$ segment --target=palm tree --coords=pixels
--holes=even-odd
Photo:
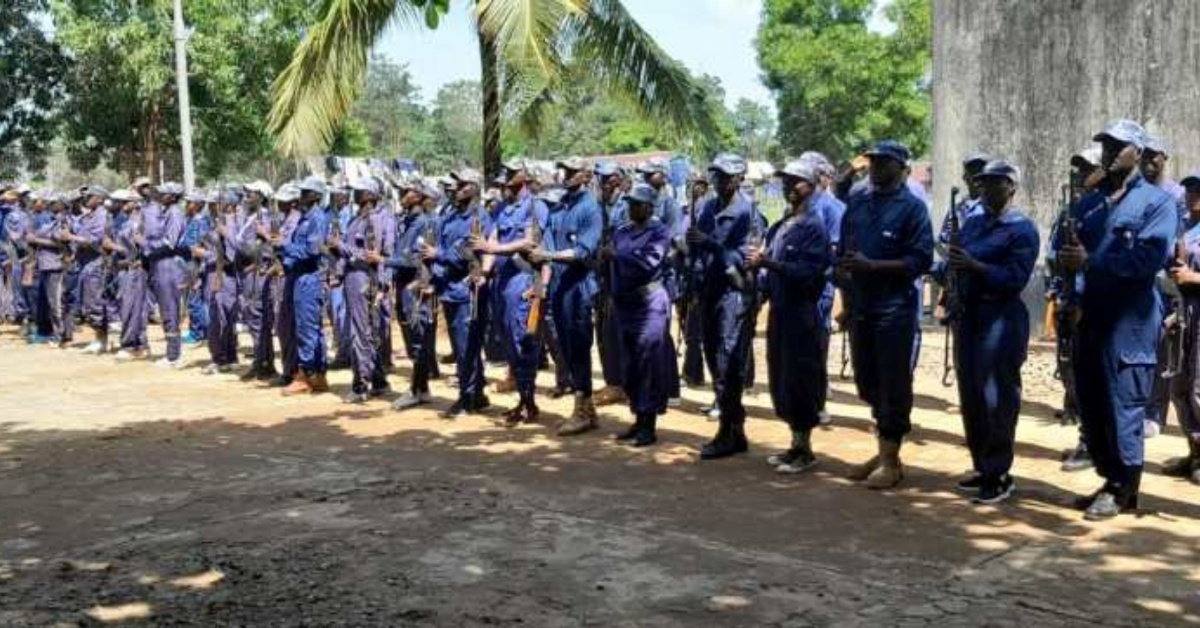
[[[643,113],[684,137],[697,138],[703,147],[717,125],[716,105],[683,66],[668,56],[627,12],[620,0],[466,0],[474,3],[472,13],[479,45],[483,115],[483,167],[490,176],[501,163],[500,132],[502,114],[518,120],[524,128],[535,132],[545,107],[552,102],[570,68],[583,66],[615,92],[631,99]],[[326,149],[341,120],[355,103],[365,79],[370,49],[390,23],[419,23],[434,27],[450,0],[325,0],[319,18],[274,84],[274,105],[268,122],[279,150],[286,155],[299,156],[318,154]]]

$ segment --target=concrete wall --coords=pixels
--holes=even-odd
[[[1142,122],[1153,133],[1165,138],[1172,149],[1169,171],[1176,179],[1200,166],[1200,0],[933,0],[933,147],[935,216],[943,215],[952,185],[957,185],[963,156],[977,149],[1010,158],[1022,168],[1025,180],[1019,203],[1038,218],[1044,236],[1054,214],[1059,187],[1065,182],[1069,156],[1090,144],[1090,137],[1112,119],[1125,116]]]

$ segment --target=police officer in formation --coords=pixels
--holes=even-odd
[[[452,418],[486,410],[483,347],[487,328],[498,328],[519,401],[503,418],[507,427],[540,419],[533,385],[542,351],[548,347],[575,404],[556,432],[565,437],[598,428],[597,404],[627,401],[634,421],[616,439],[639,448],[658,442],[658,421],[679,389],[679,371],[670,326],[676,301],[687,311],[688,348],[702,350],[716,398],[717,434],[700,451],[701,460],[724,458],[747,451],[743,397],[760,300],[768,307],[765,344],[772,409],[791,429],[791,446],[767,459],[778,473],[802,473],[817,464],[811,431],[823,421],[834,286],[842,292],[858,392],[876,421],[877,454],[850,473],[871,489],[891,488],[903,479],[900,448],[911,427],[913,354],[918,322],[917,281],[932,265],[934,241],[929,211],[908,183],[910,154],[904,145],[883,140],[866,152],[866,179],[839,181],[834,195],[834,166],[820,153],[805,153],[776,171],[787,204],[783,215],[769,227],[742,188],[748,165],[739,155],[718,154],[685,211],[669,195],[664,162],[642,163],[633,179],[614,163],[561,159],[557,179],[541,181],[520,161],[505,165],[491,212],[482,203],[483,176],[470,168],[454,171],[440,189],[413,179],[357,175],[331,189],[317,176],[273,189],[264,182],[224,187],[213,196],[185,195],[181,185],[143,182],[111,194],[97,185],[78,191],[78,217],[63,196],[10,187],[1,192],[5,313],[31,340],[70,341],[71,303],[94,331],[87,353],[115,352],[119,362],[149,358],[146,329],[153,306],[160,311],[166,346],[161,366],[181,367],[180,307],[187,281],[182,260],[198,260],[213,374],[230,372],[238,360],[237,324],[246,323],[252,361],[242,380],[269,380],[287,395],[327,392],[324,320],[340,316],[325,304],[338,291],[347,323],[334,337],[347,354],[353,381],[346,402],[361,403],[390,393],[392,319],[397,317],[413,367],[410,386],[392,405],[398,411],[430,402],[434,326],[440,302],[456,366],[457,397],[441,415]],[[1078,193],[1069,202],[1070,229],[1054,229],[1050,259],[1055,276],[1069,276],[1079,324],[1067,389],[1075,391],[1083,443],[1105,483],[1079,503],[1088,519],[1103,520],[1137,507],[1152,382],[1167,363],[1171,400],[1188,439],[1188,454],[1166,464],[1163,473],[1200,483],[1200,406],[1195,318],[1200,277],[1200,174],[1184,178],[1178,189],[1164,176],[1165,147],[1134,122],[1120,119],[1097,135],[1100,156],[1073,161]],[[1005,160],[973,154],[962,162],[968,197],[954,208],[957,232],[944,221],[934,275],[946,286],[960,404],[973,473],[956,485],[979,503],[996,504],[1013,493],[1012,464],[1030,317],[1021,299],[1039,251],[1038,228],[1014,203],[1021,172]],[[1162,303],[1154,278],[1164,267],[1179,296],[1164,324],[1183,328],[1180,344],[1159,343]],[[592,394],[592,340],[599,340],[606,398]],[[190,233],[183,203],[210,223]],[[78,272],[77,299],[66,288],[69,271]],[[282,347],[282,374],[275,370],[275,341]]]
[[[1143,465],[1145,409],[1154,376],[1161,313],[1155,278],[1173,247],[1178,226],[1176,203],[1170,195],[1145,180],[1139,168],[1146,141],[1146,132],[1137,122],[1119,119],[1093,138],[1102,145],[1103,182],[1073,208],[1072,217],[1077,223],[1074,239],[1056,239],[1057,262],[1064,270],[1082,274],[1081,316],[1075,348],[1074,365],[1080,417],[1088,450],[1104,483],[1099,490],[1077,501],[1088,519],[1103,520],[1137,507]]]

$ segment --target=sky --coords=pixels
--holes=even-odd
[[[741,97],[770,105],[772,101],[769,91],[761,84],[754,45],[762,4],[761,0],[624,0],[626,8],[669,54],[686,65],[694,73],[708,73],[719,77],[727,92],[727,104],[732,107]],[[407,63],[423,98],[429,102],[444,83],[466,79],[479,80],[478,50],[469,19],[469,3],[457,0],[451,3],[451,12],[435,32],[412,26],[397,26],[390,28],[376,48],[376,52],[384,54],[393,60]]]

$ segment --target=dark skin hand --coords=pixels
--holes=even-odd
[[[986,265],[972,257],[967,251],[960,246],[950,246],[948,260],[951,267],[956,270],[963,270],[975,273],[981,273],[986,269]]]

